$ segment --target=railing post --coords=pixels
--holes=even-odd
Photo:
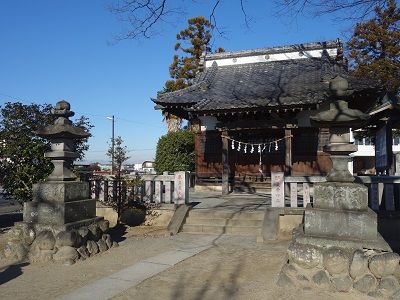
[[[164,202],[167,203],[171,203],[172,199],[172,187],[171,180],[168,180],[164,181],[165,192],[164,197]],[[169,175],[168,172],[164,172],[163,175]]]
[[[118,190],[117,184],[117,180],[113,179],[112,184],[112,201],[115,202],[113,203],[118,202],[117,195],[118,195],[117,190],[118,192],[117,188]]]
[[[106,204],[108,201],[108,180],[106,180],[104,181],[103,196],[103,200]]]
[[[156,180],[155,183],[154,201],[156,203],[161,203],[162,201],[162,182],[160,180]]]
[[[152,201],[153,189],[153,185],[151,180],[146,180],[145,183],[145,201],[150,202]]]
[[[99,180],[95,180],[94,191],[95,195],[95,199],[97,199],[97,201],[100,197],[100,193],[101,187],[100,182]]]
[[[303,207],[306,207],[309,202],[310,204],[310,188],[309,183],[303,183]]]
[[[291,183],[289,184],[290,188],[290,193],[291,207],[298,207],[298,192],[297,187],[298,189],[298,184],[296,183]]]

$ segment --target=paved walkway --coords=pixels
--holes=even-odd
[[[133,265],[113,274],[95,281],[71,293],[58,299],[67,300],[92,300],[90,299],[104,300],[109,299],[128,289],[136,286],[143,281],[168,269],[180,262],[199,253],[212,247],[212,243],[216,238],[212,236],[208,236],[199,238],[196,242],[189,245],[182,246],[175,250],[168,251],[150,258],[140,261]]]

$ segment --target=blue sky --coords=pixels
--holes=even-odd
[[[0,0],[0,105],[8,101],[20,101],[26,103],[49,103],[54,104],[60,99],[68,100],[77,115],[85,114],[95,126],[90,141],[90,148],[86,155],[86,161],[109,162],[105,154],[111,134],[111,121],[107,120],[107,116],[116,115],[115,134],[121,136],[130,151],[130,163],[153,159],[158,138],[167,132],[159,111],[154,110],[154,104],[149,99],[155,96],[169,76],[168,68],[173,56],[176,33],[186,27],[187,18],[199,15],[209,16],[211,8],[210,1],[191,1],[169,0],[175,5],[181,5],[188,12],[170,24],[159,24],[160,33],[150,39],[134,40],[125,40],[113,45],[108,42],[126,26],[107,10],[107,5],[111,4],[113,0],[84,1],[80,0],[24,0]],[[349,24],[335,21],[332,17],[314,18],[309,15],[293,18],[277,18],[273,1],[249,0],[244,2],[248,16],[251,18],[250,29],[245,27],[238,0],[224,0],[216,12],[217,24],[222,26],[225,33],[223,37],[215,34],[214,45],[222,47],[230,51],[326,40],[334,40],[338,37],[345,39],[346,30],[350,28]]]

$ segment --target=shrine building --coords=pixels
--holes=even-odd
[[[357,78],[349,74],[340,41],[330,41],[223,53],[207,54],[202,59],[203,71],[196,77],[191,86],[178,91],[160,94],[153,100],[158,108],[189,121],[189,125],[196,135],[195,141],[196,189],[222,189],[223,193],[234,191],[256,192],[268,186],[271,172],[282,171],[287,175],[325,175],[332,166],[328,154],[321,150],[329,138],[329,128],[315,128],[310,123],[310,116],[329,105],[331,96],[328,83],[337,76],[345,78],[349,85],[348,107],[359,109],[364,112],[369,112],[383,96],[383,92],[374,81]]]

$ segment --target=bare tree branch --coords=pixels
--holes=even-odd
[[[127,39],[149,38],[157,33],[158,23],[167,23],[173,20],[177,20],[184,12],[182,7],[182,3],[192,2],[196,4],[196,0],[183,0],[177,5],[177,1],[165,0],[108,0],[115,2],[109,8],[121,21],[127,23],[129,27],[126,32],[116,37],[116,41]],[[283,16],[295,17],[302,13],[310,13],[314,16],[319,16],[327,14],[334,14],[340,19],[362,20],[371,15],[376,7],[383,8],[387,6],[388,0],[274,0],[277,6],[278,11],[278,15]],[[223,1],[219,0],[212,0],[210,3],[210,14],[209,19],[216,31],[222,36],[221,27],[217,24],[216,11],[223,5]],[[244,19],[245,26],[249,29],[249,18],[245,6],[246,0],[240,0],[234,5],[239,5]]]
[[[213,6],[210,16],[209,15],[209,20],[212,25],[213,29],[215,29],[221,36],[222,34],[222,33],[219,29],[217,25],[217,24],[215,16],[215,12],[217,7],[220,3],[220,0],[216,0]]]
[[[302,13],[310,13],[314,16],[319,16],[329,14],[341,13],[340,19],[361,20],[369,16],[377,6],[381,8],[385,7],[389,1],[385,0],[274,0],[279,10],[278,11],[278,15],[289,15],[296,16]]]
[[[113,13],[118,16],[121,21],[129,24],[129,28],[126,33],[123,34],[116,37],[117,41],[125,39],[134,39],[142,37],[149,38],[155,33],[154,29],[155,23],[164,22],[164,17],[181,14],[183,12],[176,8],[171,8],[167,7],[167,0],[122,0],[110,6],[109,10]]]
[[[175,1],[167,0],[124,0],[116,1],[109,6],[109,10],[118,17],[121,22],[128,24],[128,29],[120,35],[116,36],[116,41],[127,39],[131,39],[148,38],[152,36],[157,32],[156,28],[158,23],[166,23],[185,13],[181,7],[177,6],[172,6]],[[222,1],[220,0],[213,0],[210,5],[211,11],[209,19],[212,24],[214,29],[222,36],[224,34],[220,27],[217,24],[216,12]],[[248,29],[249,27],[249,20],[244,5],[244,0],[240,0],[240,7],[243,14],[245,24]],[[189,0],[182,0],[182,2],[188,2]],[[196,0],[191,0],[194,4]]]
[[[246,28],[247,28],[251,27],[249,25],[248,17],[246,13],[246,9],[245,11],[243,0],[240,0],[240,4],[241,10],[243,15]]]

